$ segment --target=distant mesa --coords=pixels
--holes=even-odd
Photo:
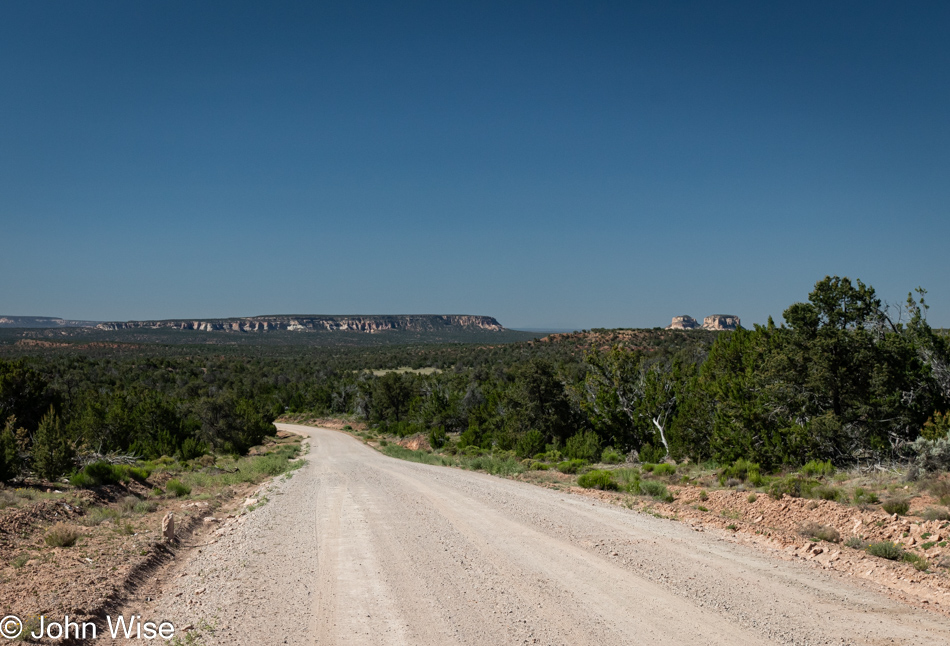
[[[272,315],[251,317],[219,319],[185,319],[115,322],[100,323],[96,329],[109,331],[124,330],[187,330],[209,332],[216,331],[221,332],[244,333],[282,331],[303,332],[336,331],[368,333],[372,334],[389,331],[428,332],[455,330],[504,331],[503,326],[494,317],[467,315],[365,315],[343,316],[321,315]]]
[[[665,329],[682,330],[687,330],[700,329],[716,331],[720,331],[735,330],[741,327],[739,316],[718,314],[705,317],[702,325],[695,319],[687,315],[676,316],[672,318],[672,323]]]
[[[295,331],[300,332],[333,331],[376,333],[388,331],[427,332],[452,331],[479,331],[502,332],[507,330],[494,318],[489,316],[460,315],[267,315],[241,318],[149,320],[119,322],[75,321],[52,317],[0,316],[0,328],[91,328],[103,331],[134,330],[177,330],[235,332]]]
[[[58,328],[91,327],[95,326],[100,322],[94,321],[87,321],[69,320],[56,317],[14,316],[0,316],[0,328]]]

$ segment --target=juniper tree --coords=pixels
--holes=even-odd
[[[66,473],[72,468],[75,455],[75,449],[60,418],[51,406],[49,410],[42,418],[35,434],[32,449],[32,468],[39,477],[49,479],[54,479]]]

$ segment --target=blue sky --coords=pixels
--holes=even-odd
[[[0,313],[109,320],[295,313],[468,313],[494,315],[508,327],[588,328],[665,326],[675,314],[737,313],[746,324],[776,317],[827,274],[861,278],[892,303],[920,284],[929,290],[931,323],[950,327],[950,48],[946,36],[950,6],[944,2],[696,3],[487,3],[3,2],[0,10]]]

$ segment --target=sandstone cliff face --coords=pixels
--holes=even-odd
[[[701,326],[695,319],[690,316],[685,315],[673,317],[671,325],[666,328],[667,329],[687,330],[692,329],[697,329]]]
[[[702,326],[695,319],[689,316],[684,315],[673,317],[671,324],[665,329],[682,330],[700,329],[718,331],[735,330],[742,326],[739,317],[732,315],[713,315],[705,317]]]
[[[703,329],[720,331],[727,330],[737,330],[741,325],[739,317],[732,315],[712,315],[704,318]]]
[[[313,332],[318,331],[343,331],[367,333],[377,333],[392,330],[415,332],[443,331],[455,328],[465,330],[500,331],[505,330],[493,317],[466,315],[375,315],[360,316],[275,315],[228,319],[178,320],[112,322],[97,324],[98,329],[111,331],[137,329],[169,329],[203,331],[217,331],[241,333],[283,331]]]

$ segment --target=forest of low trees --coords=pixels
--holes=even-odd
[[[927,324],[923,289],[899,308],[885,307],[869,285],[830,276],[817,284],[806,300],[784,310],[784,322],[719,334],[644,330],[635,343],[602,344],[595,341],[610,335],[566,335],[564,339],[492,345],[453,344],[386,348],[292,348],[281,351],[244,346],[224,352],[217,348],[147,346],[97,353],[4,346],[0,367],[0,481],[30,475],[53,479],[75,471],[79,455],[117,453],[151,459],[165,454],[188,460],[210,451],[242,454],[273,431],[272,421],[284,413],[357,416],[386,431],[401,435],[425,433],[436,447],[451,438],[460,445],[512,451],[524,458],[556,448],[570,457],[590,458],[609,446],[623,453],[637,452],[642,460],[682,459],[728,463],[743,457],[773,471],[820,459],[843,465],[904,460],[945,450],[950,408],[950,340]],[[374,376],[368,369],[437,367],[433,374],[400,371]]]

